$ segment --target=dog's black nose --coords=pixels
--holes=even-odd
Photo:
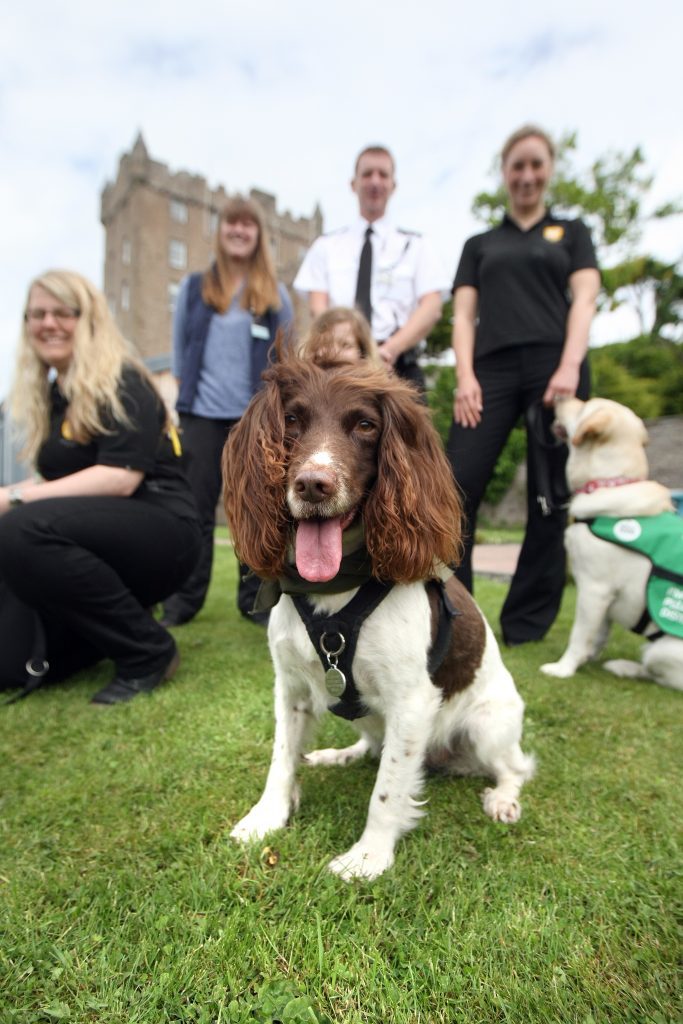
[[[303,470],[297,474],[294,484],[294,489],[298,497],[305,501],[313,503],[319,503],[333,496],[336,489],[336,480],[334,474],[328,470],[318,469],[314,470]]]

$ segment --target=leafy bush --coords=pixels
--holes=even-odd
[[[662,337],[647,335],[624,342],[590,350],[593,394],[612,399],[629,406],[638,415],[644,418],[683,414],[683,345]]]
[[[439,367],[434,366],[426,368],[426,375],[428,382],[427,398],[433,421],[445,447],[446,446],[453,417],[453,402],[454,372],[453,367]]]

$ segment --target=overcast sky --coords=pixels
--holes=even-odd
[[[369,142],[384,142],[396,153],[398,186],[390,210],[399,225],[431,234],[451,275],[465,238],[481,228],[469,212],[473,195],[491,184],[490,165],[505,136],[522,122],[537,121],[554,134],[577,130],[579,138],[578,166],[587,166],[597,155],[641,145],[656,180],[651,203],[680,195],[683,142],[681,130],[681,50],[683,7],[679,1],[581,0],[558,4],[548,0],[461,2],[457,0],[329,1],[323,4],[253,0],[249,3],[165,0],[163,4],[126,0],[106,5],[72,0],[28,0],[5,11],[0,46],[0,207],[3,241],[0,269],[0,397],[7,389],[28,280],[50,266],[73,267],[102,285],[104,233],[99,221],[100,189],[116,175],[119,157],[142,130],[150,155],[177,170],[190,170],[232,191],[258,187],[276,194],[279,210],[308,216],[319,201],[327,230],[342,225],[357,212],[348,186],[356,153]],[[646,243],[659,256],[672,260],[680,257],[682,218],[648,232]],[[602,342],[616,329],[602,324],[593,337]]]

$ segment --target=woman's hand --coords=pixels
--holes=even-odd
[[[394,366],[398,357],[394,352],[390,346],[390,340],[388,340],[378,346],[378,352],[381,360],[388,369],[392,369]]]
[[[28,478],[5,486],[0,486],[0,516],[11,509],[12,505],[11,498],[12,492],[18,492],[23,501],[23,494],[24,488],[32,486],[37,482],[33,476]]]
[[[454,392],[454,421],[464,427],[476,427],[481,420],[481,415],[483,408],[482,392],[477,378],[473,375],[466,377],[458,378],[458,385]]]
[[[575,397],[579,381],[579,366],[569,366],[560,364],[550,379],[548,383],[542,399],[544,405],[550,406],[558,400]]]
[[[461,286],[456,289],[454,296],[454,310],[452,342],[454,352],[457,378],[457,386],[454,392],[454,421],[464,427],[476,427],[480,421],[483,408],[482,391],[473,369],[475,337],[475,327],[478,305],[478,291],[472,286]]]

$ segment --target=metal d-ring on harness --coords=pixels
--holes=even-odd
[[[328,617],[317,614],[302,595],[290,595],[325,671],[325,684],[328,694],[340,700],[328,709],[338,716],[350,720],[363,717],[369,713],[357,689],[353,675],[353,665],[358,637],[363,623],[391,591],[394,583],[383,583],[371,578],[361,586],[353,599],[338,612]],[[428,657],[428,672],[433,676],[440,666],[447,652],[450,641],[452,620],[460,614],[449,599],[443,579],[426,581],[426,586],[436,588],[439,600],[435,633]]]

